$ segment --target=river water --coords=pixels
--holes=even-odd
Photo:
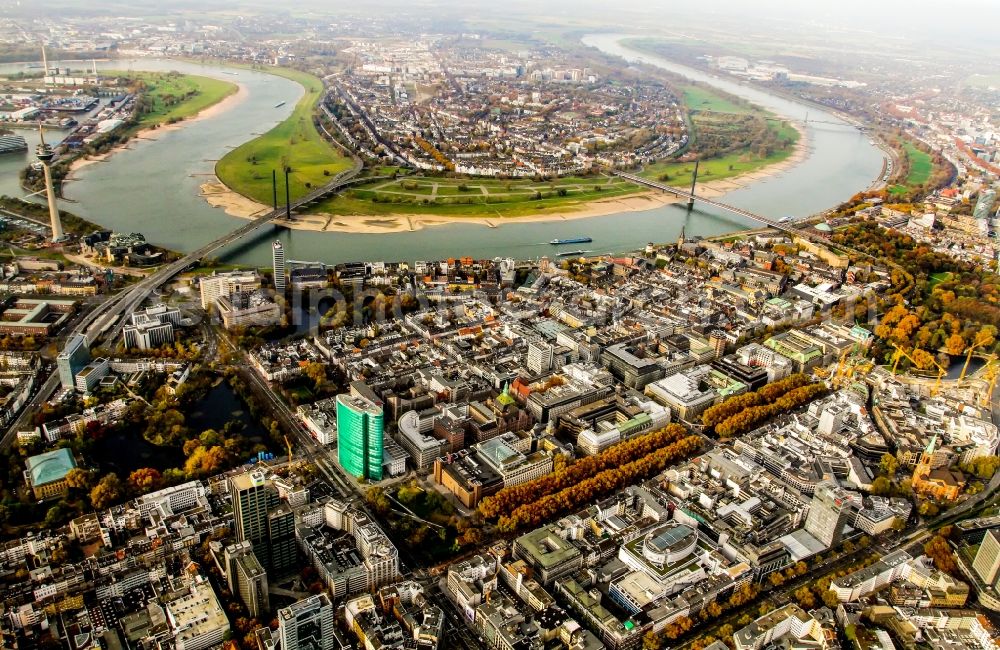
[[[177,61],[142,59],[99,63],[97,67],[173,70],[239,82],[250,92],[244,101],[226,112],[160,135],[157,141],[138,142],[104,162],[83,167],[65,188],[65,208],[108,228],[143,233],[149,241],[179,251],[190,251],[237,227],[242,221],[208,205],[197,195],[200,184],[210,179],[215,161],[232,148],[283,120],[301,95],[302,88],[289,80],[258,72],[230,69]],[[281,239],[290,259],[335,263],[347,261],[439,259],[468,255],[479,259],[503,256],[527,259],[553,254],[549,239],[590,235],[594,241],[586,247],[596,253],[632,250],[651,242],[674,241],[683,226],[688,235],[717,235],[754,226],[753,222],[717,210],[673,205],[640,212],[629,212],[566,222],[524,223],[513,220],[495,228],[472,224],[450,224],[407,233],[371,234],[316,233],[269,226],[220,252],[222,261],[261,265],[270,264],[270,241]],[[603,34],[584,37],[584,43],[611,54],[661,67],[743,97],[787,118],[834,121],[838,124],[807,124],[808,156],[797,165],[771,177],[725,195],[724,202],[772,217],[806,216],[834,206],[870,184],[881,171],[882,155],[867,137],[831,114],[749,87],[622,47],[620,35]],[[0,192],[15,193],[17,171],[25,161],[3,159],[0,163]]]

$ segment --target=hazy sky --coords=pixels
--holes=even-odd
[[[20,0],[19,9],[38,14],[73,7],[88,13],[98,12],[163,15],[178,9],[198,11],[236,10],[245,6],[255,12],[348,14],[391,12],[396,13],[420,13],[423,17],[472,18],[487,16],[544,16],[550,24],[561,16],[606,20],[609,26],[627,20],[639,26],[684,30],[685,24],[718,22],[721,27],[745,24],[749,29],[766,30],[769,25],[786,29],[801,26],[800,39],[823,39],[825,27],[843,30],[854,29],[870,38],[904,39],[919,44],[923,39],[938,46],[950,44],[967,50],[980,47],[991,53],[1000,50],[1000,0],[707,0],[521,0],[349,0],[297,0],[293,3],[276,3],[271,0],[51,0],[42,3]],[[12,4],[18,0],[0,0],[0,6]]]

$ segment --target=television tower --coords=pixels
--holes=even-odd
[[[44,133],[41,123],[39,123],[40,144],[36,147],[36,155],[43,168],[47,199],[50,216],[53,243],[61,241],[64,237],[63,230],[56,201],[50,166],[55,154],[52,149],[44,140]]]

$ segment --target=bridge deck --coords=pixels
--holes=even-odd
[[[699,196],[690,192],[636,175],[623,172],[614,172],[618,176],[635,183],[676,195],[687,200],[697,201],[744,217],[781,230],[790,232],[793,228],[772,219],[729,204]],[[795,229],[797,234],[803,234]]]

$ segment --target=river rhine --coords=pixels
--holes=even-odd
[[[180,71],[242,83],[250,93],[243,102],[223,113],[159,135],[157,141],[137,141],[108,160],[82,168],[65,188],[65,208],[113,230],[143,233],[152,243],[187,252],[237,227],[242,221],[208,205],[198,194],[199,185],[211,178],[214,162],[236,146],[284,119],[303,91],[296,83],[268,74],[243,70],[232,76],[225,68],[175,61],[140,59],[109,62],[105,67]],[[348,234],[293,231],[269,225],[220,253],[222,261],[261,265],[270,263],[270,241],[281,238],[291,259],[332,263],[348,261],[438,259],[467,255],[479,258],[506,256],[525,259],[551,254],[548,239],[589,235],[595,241],[587,246],[596,253],[632,250],[651,242],[674,241],[684,225],[687,235],[718,235],[752,226],[753,222],[717,211],[672,205],[646,211],[622,213],[567,222],[518,223],[515,219],[496,228],[470,224],[450,224],[407,233],[377,234]],[[772,217],[807,216],[836,205],[870,184],[881,170],[882,154],[864,135],[835,116],[774,95],[623,47],[617,34],[588,35],[583,42],[610,54],[658,66],[743,97],[792,120],[816,119],[840,124],[807,124],[808,156],[792,168],[724,195],[724,202]],[[0,163],[0,192],[13,194],[19,161],[7,159]]]

